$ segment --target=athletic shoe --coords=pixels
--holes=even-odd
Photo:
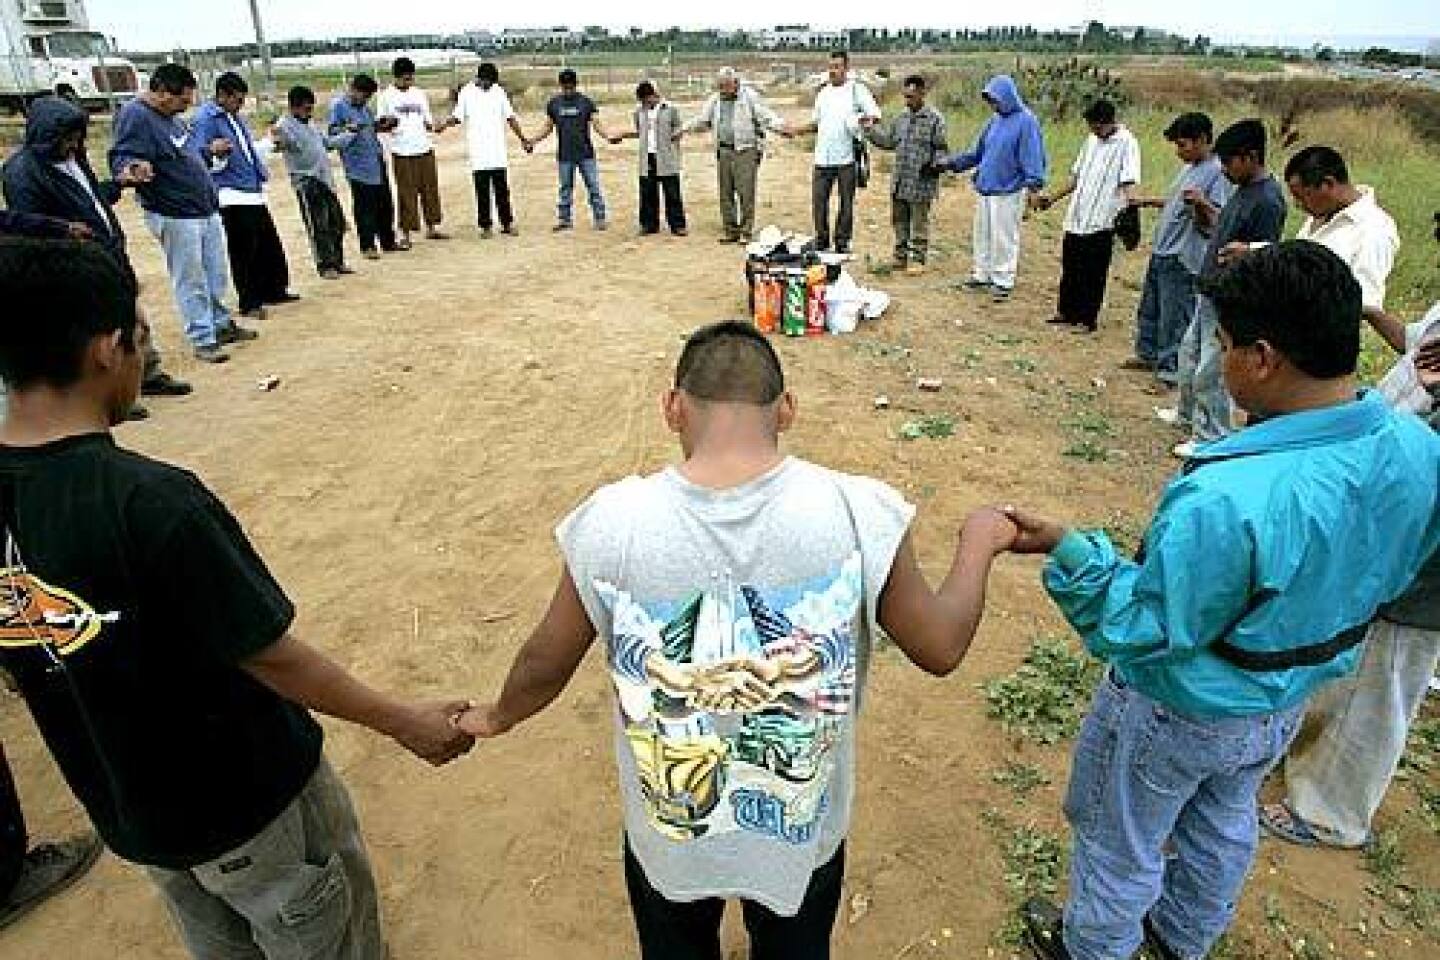
[[[175,379],[170,374],[161,372],[143,382],[141,388],[142,396],[161,397],[173,397],[189,395],[193,388],[189,383]]]
[[[240,316],[250,320],[263,320],[267,317],[265,307],[261,306],[240,312]]]
[[[1179,425],[1181,420],[1178,408],[1170,407],[1153,407],[1154,414],[1160,421],[1168,425],[1175,426]]]
[[[683,227],[672,230],[672,235],[678,237],[684,237],[688,235],[688,228]]]
[[[126,414],[124,418],[126,422],[138,422],[150,419],[150,413],[147,408],[137,403],[133,405]]]
[[[604,231],[608,230],[608,222],[605,220],[596,220],[593,226],[596,231]]]
[[[963,282],[961,286],[964,290],[977,292],[990,289],[992,285],[989,281],[982,280],[972,277]]]
[[[1186,440],[1175,445],[1172,449],[1172,455],[1177,458],[1183,460],[1190,460],[1194,455],[1198,445],[1196,441],[1192,440]]]
[[[559,232],[568,231],[573,229],[573,224],[568,222],[559,222],[552,227],[552,232]]]
[[[512,224],[510,225],[502,226],[500,233],[509,236],[518,236],[519,232],[517,228]]]
[[[103,845],[97,835],[91,833],[57,842],[38,844],[25,854],[20,877],[0,908],[0,928],[6,927],[44,901],[68,888],[94,865],[103,851]]]
[[[1038,960],[1072,960],[1063,940],[1063,913],[1052,901],[1042,897],[1028,899],[1021,907],[1020,913],[1026,940]]]
[[[483,239],[489,239],[493,237],[493,232],[491,228],[485,227],[487,228],[481,228],[480,233],[480,237]]]
[[[259,335],[256,331],[233,324],[218,331],[217,338],[220,344],[225,345],[257,340]]]
[[[222,364],[230,361],[230,356],[218,345],[208,345],[195,347],[193,351],[194,358],[201,362],[213,364]]]
[[[273,299],[266,302],[270,305],[281,305],[296,302],[302,299],[301,295],[292,292],[286,291]]]
[[[1009,287],[993,286],[992,291],[992,302],[997,303],[1002,303],[1007,302],[1010,298],[1013,290]]]

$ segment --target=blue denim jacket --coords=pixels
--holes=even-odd
[[[1391,412],[1378,394],[1369,391],[1350,404],[1277,417],[1201,447],[1187,469],[1167,486],[1138,561],[1122,559],[1104,534],[1071,532],[1052,553],[1043,573],[1046,588],[1093,655],[1111,662],[1125,681],[1154,700],[1188,714],[1208,717],[1268,714],[1300,703],[1324,683],[1353,671],[1360,651],[1353,646],[1317,662],[1277,669],[1240,666],[1216,652],[1218,642],[1260,658],[1326,643],[1369,622],[1378,606],[1399,596],[1440,542],[1440,440],[1418,417]]]

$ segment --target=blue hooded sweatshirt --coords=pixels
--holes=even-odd
[[[249,129],[237,117],[233,126],[226,111],[214,101],[208,101],[198,108],[186,145],[210,170],[216,189],[230,189],[251,193],[260,193],[269,175],[263,163],[256,162],[253,140],[247,144],[249,151],[236,142],[239,135],[249,138]],[[215,163],[208,149],[210,143],[219,137],[229,140],[234,147],[228,156]]]
[[[1044,186],[1047,164],[1044,143],[1038,120],[1025,104],[1012,77],[1003,74],[992,77],[982,91],[996,102],[999,108],[984,126],[973,148],[950,158],[949,169],[959,173],[978,167],[974,180],[975,190],[982,195],[1008,195],[1024,189],[1037,190]]]

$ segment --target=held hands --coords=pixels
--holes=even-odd
[[[503,719],[496,703],[489,703],[470,707],[454,718],[453,723],[456,729],[468,736],[481,739],[490,739],[506,733],[513,726]]]
[[[1067,531],[1060,525],[1008,504],[1003,509],[1004,514],[1018,530],[1018,535],[1007,549],[1018,554],[1047,554],[1053,551]]]
[[[1440,384],[1440,340],[1428,342],[1421,346],[1414,359],[1419,381],[1427,390],[1434,391]]]
[[[221,137],[217,137],[209,143],[208,148],[211,155],[217,158],[223,158],[229,156],[233,150],[233,144],[228,139]]]
[[[115,180],[121,188],[133,187],[150,182],[154,179],[154,171],[150,162],[141,160],[130,162],[118,175]]]
[[[606,138],[607,142],[612,145],[621,145],[624,140],[624,136],[615,135]]]
[[[1042,212],[1049,210],[1053,206],[1054,200],[1046,194],[1032,194],[1029,200],[1029,206],[1031,210]]]
[[[959,534],[962,543],[972,543],[986,547],[992,556],[1012,550],[1020,531],[1013,519],[1000,509],[993,507],[983,507],[973,511],[966,517]]]
[[[521,140],[522,147],[526,154],[534,154],[535,142],[530,139],[522,137]]]
[[[391,734],[394,739],[418,757],[435,766],[440,766],[465,754],[473,747],[474,737],[456,722],[474,707],[469,701],[453,700],[422,703],[410,707]]]
[[[91,240],[95,236],[92,230],[87,224],[80,222],[70,222],[68,225],[68,235],[71,240]]]

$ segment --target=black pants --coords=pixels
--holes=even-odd
[[[28,839],[26,827],[12,775],[2,747],[0,747],[0,903],[6,901],[23,872],[24,858],[28,848]]]
[[[653,888],[627,844],[625,851],[626,881],[644,960],[722,960],[719,933],[725,901],[717,898],[691,902],[670,902]],[[845,857],[843,844],[832,859],[813,873],[801,907],[794,917],[781,917],[758,903],[742,901],[744,922],[751,939],[750,960],[829,960],[830,937],[841,899]]]
[[[657,157],[651,153],[648,157],[648,170],[646,175],[639,178],[640,205],[639,220],[641,230],[646,233],[655,233],[659,231],[660,201],[663,190],[665,216],[668,227],[673,232],[687,229],[679,175],[659,176],[657,170]]]
[[[346,227],[342,209],[334,191],[322,181],[306,176],[295,186],[303,219],[311,240],[318,271],[338,270],[344,266],[343,237]]]
[[[1062,244],[1062,270],[1057,311],[1068,322],[1095,330],[1103,303],[1113,249],[1114,230],[1107,230],[1092,234],[1081,235],[1065,233]]]
[[[387,252],[396,248],[394,227],[395,217],[394,203],[387,177],[381,184],[366,184],[352,179],[349,181],[356,229],[361,251],[374,251],[377,245]]]
[[[829,218],[830,193],[838,186],[839,206],[834,225],[833,239],[837,249],[848,248],[853,238],[854,199],[857,187],[856,165],[853,163],[839,166],[818,166],[814,168],[812,178],[812,210],[816,240],[819,247],[828,248],[832,237]]]
[[[492,189],[494,196],[494,209],[502,228],[509,229],[514,223],[507,169],[473,170],[472,176],[476,201],[478,225],[482,230],[490,230],[493,225],[491,201]]]
[[[241,313],[247,313],[268,304],[281,302],[289,286],[289,273],[287,259],[268,207],[263,205],[223,206],[221,213],[226,232],[229,261]]]

